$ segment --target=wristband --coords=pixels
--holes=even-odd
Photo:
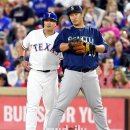
[[[21,56],[17,59],[21,62],[24,61],[24,56]]]
[[[70,43],[68,43],[69,50],[72,50],[73,48],[72,44]]]

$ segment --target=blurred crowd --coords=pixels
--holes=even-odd
[[[18,42],[22,40],[28,33],[30,31],[34,29],[38,29],[42,28],[41,20],[45,12],[52,11],[56,13],[58,17],[58,22],[55,31],[59,32],[63,29],[71,26],[71,22],[66,14],[66,10],[69,6],[74,5],[78,5],[82,6],[85,26],[91,26],[99,29],[109,46],[108,52],[104,54],[99,54],[99,58],[100,66],[96,69],[99,76],[99,81],[102,88],[130,88],[130,0],[0,0],[0,86],[13,87],[26,87],[27,83],[28,71],[24,70],[19,60],[17,59],[18,55],[16,49]],[[58,71],[59,75],[59,85],[63,75],[63,69],[61,65]],[[29,57],[29,49],[27,54],[26,61]]]

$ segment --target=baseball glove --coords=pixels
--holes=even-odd
[[[69,45],[69,49],[75,53],[78,54],[84,54],[89,53],[94,54],[95,52],[95,45],[92,45],[87,42],[87,43],[84,42],[78,39],[76,39],[71,41],[70,40],[68,47]]]

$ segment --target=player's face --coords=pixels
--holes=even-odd
[[[74,26],[77,26],[82,24],[83,22],[83,18],[81,13],[78,13],[74,12],[69,15],[70,19]]]
[[[44,20],[44,29],[50,30],[54,30],[56,26],[56,21],[51,19],[46,19],[48,20]]]

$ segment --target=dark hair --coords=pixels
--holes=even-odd
[[[121,31],[127,31],[125,32],[129,33],[129,30],[125,27],[120,30]]]
[[[121,76],[121,81],[122,85],[126,85],[128,82],[128,80],[124,71],[121,71],[123,70],[119,67],[120,68],[116,68],[114,71],[114,76],[112,80],[112,83],[115,87],[118,83],[118,82],[115,78],[115,72],[119,72]]]
[[[15,67],[20,64],[20,61],[19,60],[15,60],[14,63],[14,67]]]
[[[97,5],[97,0],[90,0],[91,4],[92,2],[96,7]]]
[[[6,55],[4,50],[0,48],[0,65],[2,65],[6,59]]]
[[[4,81],[5,79],[5,84],[2,86],[9,86],[7,78],[7,75],[3,73],[1,73],[0,75],[0,79],[1,77]]]

